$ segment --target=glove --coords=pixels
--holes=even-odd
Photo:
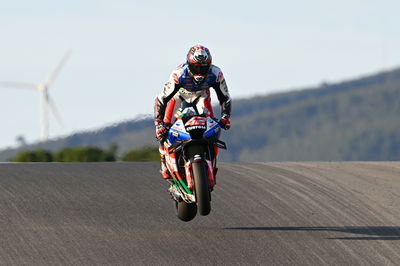
[[[163,141],[165,138],[168,132],[168,128],[164,123],[164,122],[158,119],[156,119],[154,123],[155,123],[156,129],[156,139],[159,141]]]
[[[223,115],[220,120],[219,123],[223,129],[227,130],[230,129],[231,126],[229,116],[225,115]]]

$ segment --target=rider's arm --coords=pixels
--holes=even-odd
[[[213,87],[217,95],[221,108],[221,117],[225,116],[225,117],[229,118],[231,115],[231,99],[225,79],[220,69],[215,70],[217,71],[216,75],[217,77],[216,82]]]
[[[156,121],[163,121],[165,113],[165,111],[168,101],[171,100],[181,87],[178,83],[175,72],[174,74],[173,72],[170,78],[159,95],[155,98],[154,109],[154,116]]]

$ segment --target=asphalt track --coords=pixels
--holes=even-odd
[[[167,185],[159,176],[157,163],[102,163],[0,164],[0,265],[183,265],[242,265],[246,264],[271,265],[400,265],[400,162],[353,162],[349,163],[221,163],[217,186],[213,194],[211,214],[207,217],[197,216],[192,222],[182,222],[175,217],[173,206],[166,191]]]

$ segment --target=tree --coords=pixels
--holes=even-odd
[[[128,151],[123,154],[120,159],[123,161],[159,161],[160,157],[159,152],[157,148],[152,146],[147,146],[134,150]]]
[[[111,161],[115,161],[115,155],[112,150],[110,151],[104,151],[98,147],[86,146],[88,147],[65,148],[57,152],[54,157],[54,161],[61,162],[90,162]]]
[[[39,150],[27,151],[22,151],[17,154],[14,158],[9,159],[9,161],[16,162],[52,162],[53,158],[52,154],[48,151],[40,149]]]

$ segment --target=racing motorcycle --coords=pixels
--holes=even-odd
[[[192,102],[187,102],[183,100],[181,106],[174,115],[176,120],[170,128],[166,139],[163,143],[166,154],[166,165],[172,177],[170,181],[171,185],[168,190],[174,202],[178,218],[184,221],[191,221],[196,215],[197,211],[204,216],[209,214],[211,210],[211,193],[216,183],[216,174],[218,169],[216,166],[216,157],[218,148],[226,149],[226,145],[223,141],[219,140],[222,128],[217,119],[212,117],[206,108],[200,110],[196,107],[199,97]]]

